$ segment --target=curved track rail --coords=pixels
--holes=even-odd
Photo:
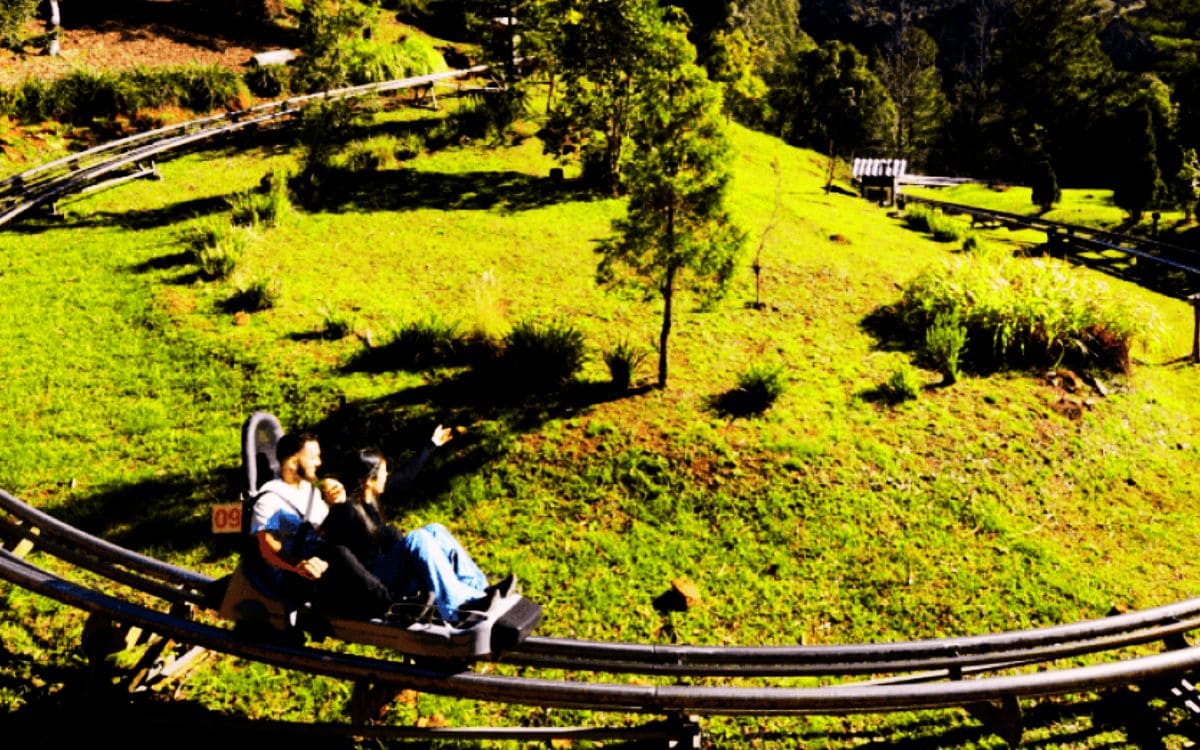
[[[609,674],[673,676],[671,684],[651,685],[522,676],[508,677],[416,667],[401,660],[352,656],[330,649],[282,645],[240,637],[228,628],[202,624],[177,613],[181,603],[212,610],[220,595],[221,581],[137,553],[80,531],[0,490],[0,508],[8,537],[31,539],[48,554],[173,605],[167,613],[61,578],[0,547],[0,578],[79,609],[188,644],[273,665],[331,677],[476,700],[642,714],[775,715],[863,713],[970,706],[991,700],[1012,706],[1018,698],[1083,692],[1177,677],[1200,668],[1200,648],[1187,646],[1183,635],[1200,627],[1200,599],[1079,623],[985,635],[875,644],[747,647],[647,645],[533,637],[498,661],[523,667]],[[764,683],[766,677],[850,678],[867,675],[877,679],[842,680],[815,688]],[[1051,667],[1056,660],[1090,654],[1107,659],[1087,666]],[[1175,647],[1152,655],[1131,654],[1128,649],[1163,639]],[[692,684],[724,677],[724,685]]]
[[[233,112],[201,118],[137,134],[60,158],[0,181],[0,227],[40,205],[51,203],[69,195],[136,178],[156,176],[153,158],[226,136],[245,129],[277,123],[296,114],[314,101],[346,99],[402,90],[433,86],[441,82],[480,74],[489,69],[486,64],[468,68],[338,89],[280,100]]]

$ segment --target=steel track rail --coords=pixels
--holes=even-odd
[[[962,669],[993,664],[1002,669],[1012,665],[1055,660],[1142,645],[1185,634],[1200,627],[1200,598],[1131,613],[1057,626],[984,635],[873,644],[745,647],[637,644],[531,637],[514,650],[499,656],[498,661],[519,666],[627,674],[669,675],[688,677],[838,676]],[[52,555],[170,602],[184,601],[211,609],[216,580],[136,553],[76,529],[0,490],[0,508],[39,531],[38,540]]]
[[[991,220],[1045,232],[1052,235],[1064,236],[1074,242],[1087,244],[1097,249],[1118,251],[1122,253],[1147,259],[1191,274],[1200,274],[1200,252],[1194,249],[1142,238],[1119,234],[1096,228],[1071,224],[997,210],[985,209],[918,196],[905,195],[903,200],[931,206],[949,212],[966,214],[978,219]],[[1186,262],[1161,255],[1166,254],[1188,259]]]
[[[489,70],[487,64],[473,67],[377,83],[346,87],[262,104],[243,110],[198,119],[134,135],[61,158],[0,181],[0,199],[9,194],[10,204],[0,214],[0,227],[36,206],[77,191],[120,169],[155,156],[226,135],[245,128],[264,124],[292,116],[313,102],[358,97],[424,86],[477,74]],[[94,159],[94,164],[82,165]]]
[[[1088,666],[944,683],[902,684],[851,683],[809,688],[781,687],[717,687],[682,685],[634,685],[483,675],[472,673],[439,673],[386,660],[301,647],[293,647],[238,640],[225,629],[178,618],[71,583],[0,550],[0,578],[63,603],[186,643],[284,668],[348,680],[366,680],[406,689],[481,701],[628,713],[731,715],[765,715],[842,714],[949,708],[985,701],[1089,692],[1178,675],[1200,667],[1200,646],[1153,655]]]

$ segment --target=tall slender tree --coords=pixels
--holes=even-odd
[[[929,151],[935,147],[948,114],[948,103],[941,86],[941,75],[937,64],[938,46],[929,34],[917,26],[909,25],[893,45],[889,45],[880,57],[878,68],[880,80],[887,89],[896,109],[894,142],[899,154],[919,164],[925,163]]]
[[[622,175],[629,197],[626,215],[614,222],[615,234],[598,245],[597,281],[606,285],[626,283],[661,297],[663,305],[659,339],[658,386],[665,389],[668,382],[668,349],[677,291],[684,284],[712,299],[723,293],[744,242],[744,233],[734,225],[724,205],[731,154],[721,113],[719,89],[695,62],[695,52],[681,24],[669,20],[659,11],[646,28],[649,64],[632,103],[630,137],[632,148]]]
[[[1145,211],[1163,191],[1162,179],[1156,155],[1156,143],[1151,113],[1148,107],[1143,107],[1126,115],[1127,129],[1123,140],[1125,144],[1113,198],[1117,205],[1128,212],[1134,221],[1139,221]]]
[[[1096,0],[1014,0],[1002,42],[1000,74],[1000,94],[1008,123],[1016,134],[1029,134],[1037,123],[1046,128],[1046,149],[1062,172],[1080,175],[1095,167],[1097,153],[1103,152],[1102,127],[1108,108],[1105,97],[1111,90],[1116,76],[1110,61],[1101,48],[1098,36],[1102,17]]]

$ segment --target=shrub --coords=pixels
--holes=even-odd
[[[177,81],[179,96],[178,104],[197,112],[206,112],[223,107],[241,108],[244,103],[248,89],[239,75],[231,69],[217,65],[192,65],[173,69],[168,73],[171,78]]]
[[[884,389],[894,402],[900,402],[917,399],[921,392],[922,382],[918,371],[907,364],[903,364],[894,369],[886,384]]]
[[[604,361],[608,369],[612,384],[616,389],[624,391],[630,387],[634,373],[648,355],[646,351],[626,342],[620,342],[604,354]]]
[[[9,112],[27,122],[55,120],[88,126],[97,120],[110,120],[121,116],[133,118],[140,109],[178,106],[198,112],[207,112],[223,106],[242,107],[247,101],[247,89],[236,73],[220,66],[189,65],[164,68],[137,67],[119,72],[99,72],[77,69],[51,81],[28,78],[7,95]]]
[[[254,279],[239,288],[226,304],[226,308],[232,311],[258,312],[274,308],[282,297],[282,282],[277,279]]]
[[[956,311],[940,313],[925,331],[925,353],[944,376],[944,383],[951,384],[958,380],[960,359],[966,342],[967,332]]]
[[[285,65],[259,65],[253,67],[243,75],[243,79],[249,91],[257,96],[267,98],[274,98],[282,96],[291,91],[291,69]]]
[[[953,315],[967,331],[964,348],[977,366],[1042,366],[1066,359],[1073,365],[1125,372],[1128,368],[1128,353],[1136,341],[1154,345],[1162,328],[1153,310],[1132,304],[1127,298],[1114,296],[1099,282],[1081,274],[1067,264],[1047,259],[1023,259],[990,254],[965,254],[941,266],[927,270],[906,285],[897,309],[901,322],[920,336],[942,315]]]
[[[0,46],[18,48],[24,40],[23,30],[27,22],[32,19],[40,0],[5,0],[0,6]]]
[[[768,365],[754,364],[736,377],[736,391],[740,394],[742,402],[748,411],[755,413],[763,412],[769,407],[787,390],[783,379],[784,371],[782,365]]]
[[[539,324],[531,321],[523,321],[514,326],[504,340],[499,363],[504,384],[528,391],[553,389],[564,385],[581,369],[586,358],[584,339],[581,332],[569,325],[558,323]]]

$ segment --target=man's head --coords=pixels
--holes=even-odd
[[[280,465],[281,476],[286,482],[298,477],[315,483],[317,470],[321,465],[321,456],[319,443],[315,435],[308,433],[287,433],[280,438],[276,446],[276,455]]]

